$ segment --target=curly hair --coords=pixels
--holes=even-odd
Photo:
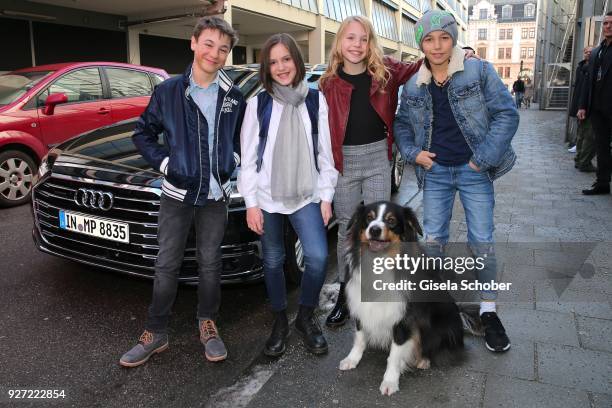
[[[322,89],[327,80],[337,75],[338,69],[343,65],[344,61],[341,49],[341,44],[348,26],[353,22],[360,23],[367,35],[368,49],[365,60],[367,71],[379,85],[379,90],[383,92],[389,80],[390,73],[383,61],[384,54],[378,42],[372,23],[367,17],[359,16],[351,16],[344,19],[333,42],[330,52],[328,66],[325,72],[320,79],[320,84]]]

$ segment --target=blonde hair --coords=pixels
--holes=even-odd
[[[319,80],[322,88],[327,80],[337,75],[338,68],[342,65],[344,60],[341,49],[341,43],[345,35],[345,31],[352,22],[360,23],[366,33],[368,41],[368,49],[365,60],[366,64],[366,70],[379,85],[379,90],[383,92],[389,80],[390,74],[383,61],[384,54],[377,40],[372,23],[367,17],[359,16],[351,16],[344,19],[341,24],[330,51],[328,68]]]

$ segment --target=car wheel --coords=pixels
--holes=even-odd
[[[284,268],[286,281],[295,286],[299,286],[300,285],[305,266],[303,247],[295,232],[291,226],[287,226],[285,233],[285,264]]]
[[[394,151],[391,172],[391,182],[392,194],[398,191],[400,187],[403,175],[404,169],[404,161],[399,151]]]
[[[16,150],[10,150],[0,153],[0,207],[8,207],[20,205],[29,201],[34,175],[37,171],[37,166],[34,160],[26,153]]]

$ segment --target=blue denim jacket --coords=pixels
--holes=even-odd
[[[456,120],[473,154],[470,160],[489,176],[493,180],[508,172],[513,166],[516,160],[516,156],[511,146],[511,141],[518,127],[519,116],[511,95],[489,62],[472,58],[464,61],[464,51],[457,46],[453,51],[449,67],[450,82],[448,92],[450,105]],[[421,166],[415,164],[416,156],[423,150],[428,151],[431,143],[433,121],[432,108],[432,98],[428,88],[431,78],[431,73],[423,63],[418,73],[407,82],[403,89],[400,108],[394,123],[395,140],[405,160],[414,165],[419,187],[422,188],[425,171]]]

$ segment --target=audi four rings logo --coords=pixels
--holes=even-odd
[[[114,203],[114,197],[112,193],[95,190],[81,188],[76,191],[74,200],[77,205],[88,208],[93,209],[99,209],[105,211],[107,211],[111,209]]]

